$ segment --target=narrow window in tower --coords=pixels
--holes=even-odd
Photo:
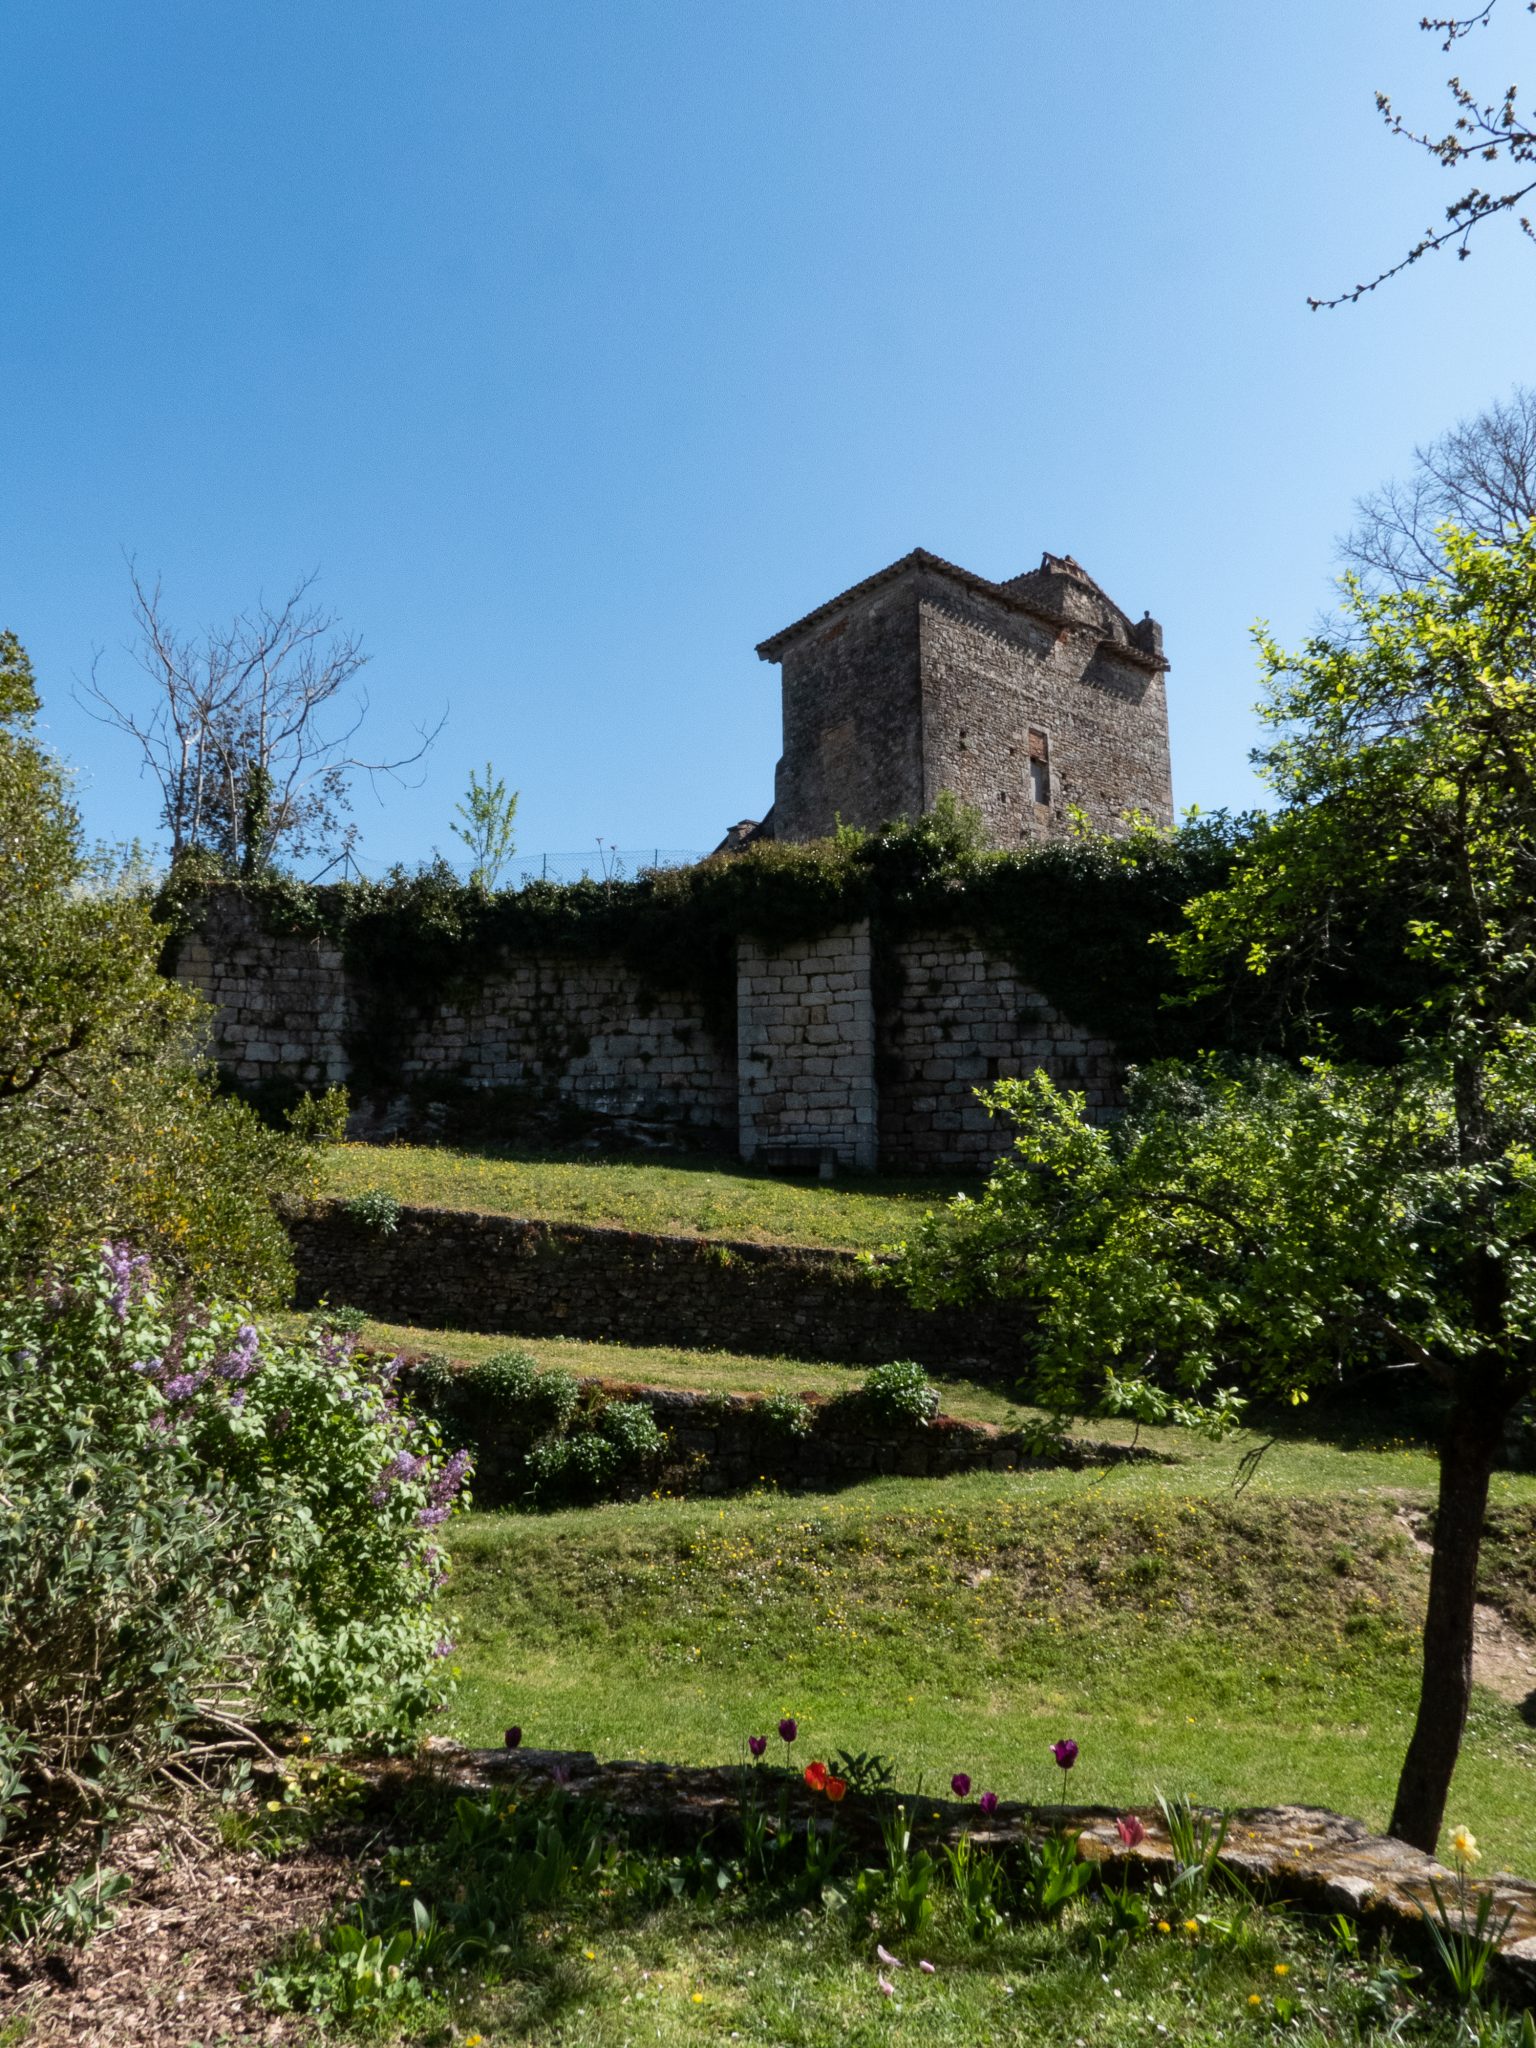
[[[1051,799],[1051,782],[1048,739],[1045,733],[1032,728],[1028,736],[1030,784],[1032,800],[1038,806],[1049,806]]]

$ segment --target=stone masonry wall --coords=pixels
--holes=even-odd
[[[737,1088],[732,1047],[720,1047],[710,1034],[694,1000],[680,993],[648,999],[636,974],[618,961],[537,959],[512,960],[465,1003],[444,1005],[418,1033],[402,1065],[408,1079],[452,1074],[476,1086],[516,1084],[550,1088],[578,1107],[608,1117],[687,1126],[695,1131],[735,1132]]]
[[[901,981],[901,998],[880,1011],[877,1065],[879,1077],[879,1156],[888,1171],[982,1172],[1008,1145],[1008,1129],[995,1123],[975,1097],[975,1088],[1042,1067],[1060,1084],[1083,1091],[1093,1114],[1111,1113],[1121,1104],[1120,1064],[1111,1045],[1072,1024],[1026,984],[1010,964],[992,956],[962,934],[928,933],[903,941],[895,950]]]
[[[867,923],[772,953],[755,941],[742,941],[738,957],[738,1122],[741,1157],[771,1165],[828,1154],[841,1166],[872,1170],[878,1162],[870,935]]]
[[[1067,828],[1069,805],[1081,808],[1098,830],[1117,830],[1127,810],[1142,810],[1162,826],[1173,824],[1164,677],[1138,662],[1132,649],[1112,651],[1101,644],[1095,625],[1040,620],[951,586],[935,583],[924,591],[919,609],[923,695],[923,809],[930,809],[943,789],[979,809],[992,843],[1006,849]],[[1046,805],[1034,802],[1030,782],[1032,733],[1045,743],[1050,796]]]
[[[720,1045],[688,995],[648,996],[634,971],[614,959],[512,958],[465,1000],[449,1000],[421,1023],[403,1061],[404,1079],[485,1086],[521,1085],[606,1118],[729,1147],[769,1168],[838,1166],[899,1172],[981,1172],[1007,1141],[973,1097],[977,1086],[1042,1066],[1062,1084],[1082,1089],[1096,1114],[1117,1108],[1119,1066],[1109,1042],[1090,1036],[1044,1002],[1010,964],[988,954],[964,933],[934,932],[903,940],[878,974],[867,925],[776,950],[744,941],[738,959],[737,1044]],[[177,971],[216,1004],[216,1054],[236,1081],[321,1087],[347,1078],[346,1036],[356,1019],[342,955],[331,943],[261,932],[238,893],[212,895],[198,931],[182,944]]]
[[[910,1357],[930,1367],[964,1366],[973,1372],[1017,1373],[1023,1316],[1015,1304],[922,1312],[852,1253],[664,1235],[440,1209],[406,1208],[395,1231],[383,1235],[351,1218],[341,1203],[320,1201],[289,1219],[298,1275],[297,1306],[346,1302],[383,1321],[530,1336],[547,1335],[872,1364]]]
[[[221,1066],[234,1080],[247,1085],[280,1080],[320,1089],[347,1078],[345,1036],[353,1021],[341,950],[321,939],[272,934],[259,926],[238,891],[210,892],[197,931],[182,941],[177,958],[177,977],[200,990],[215,1008],[215,1052]]]

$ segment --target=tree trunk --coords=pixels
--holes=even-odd
[[[1415,1726],[1400,1776],[1388,1833],[1429,1854],[1435,1853],[1470,1703],[1476,1581],[1490,1477],[1508,1411],[1507,1403],[1467,1390],[1453,1409],[1441,1448],[1437,1510],[1423,1641],[1421,1688]]]

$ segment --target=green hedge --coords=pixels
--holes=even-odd
[[[1084,834],[1005,854],[979,848],[973,819],[948,802],[915,823],[798,846],[773,844],[624,882],[532,883],[519,891],[492,894],[461,882],[444,862],[370,881],[317,887],[279,876],[241,885],[192,866],[179,871],[161,897],[158,915],[176,931],[187,928],[209,883],[241,888],[273,931],[323,935],[340,945],[357,995],[357,1017],[348,1045],[354,1088],[366,1094],[396,1087],[402,1054],[421,1017],[450,997],[469,999],[507,956],[619,957],[629,963],[652,993],[681,990],[695,997],[711,1030],[727,1041],[734,1034],[736,949],[745,935],[771,945],[803,941],[855,920],[870,918],[883,996],[898,996],[895,944],[906,934],[933,929],[971,932],[1077,1024],[1111,1039],[1132,1059],[1146,1059],[1247,1036],[1252,1024],[1221,1003],[1181,1004],[1177,973],[1155,935],[1178,926],[1183,904],[1223,881],[1252,822],[1218,815],[1165,834],[1141,829],[1120,840]]]

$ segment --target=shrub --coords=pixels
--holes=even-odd
[[[877,1426],[901,1428],[925,1428],[938,1411],[939,1397],[920,1364],[912,1361],[894,1361],[876,1367],[869,1373],[857,1398],[864,1411]]]
[[[308,1145],[335,1145],[344,1142],[350,1106],[348,1092],[344,1086],[332,1086],[319,1096],[307,1092],[288,1113],[286,1121],[293,1134]]]
[[[753,1415],[773,1436],[801,1440],[811,1435],[814,1425],[814,1414],[809,1404],[798,1396],[783,1392],[775,1392],[765,1396],[754,1406]]]
[[[525,1460],[530,1482],[530,1498],[539,1506],[577,1503],[615,1495],[625,1483],[642,1480],[653,1471],[664,1451],[666,1441],[649,1406],[640,1402],[611,1402],[591,1416],[586,1427],[547,1435],[533,1446]]]
[[[0,633],[0,1078],[0,1276],[18,1280],[52,1259],[74,1260],[105,1235],[124,1235],[153,1252],[166,1277],[206,1290],[214,1273],[224,1288],[264,1300],[284,1299],[292,1277],[289,1245],[273,1204],[301,1193],[308,1175],[305,1148],[294,1136],[265,1129],[246,1104],[221,1095],[205,1049],[209,1006],[159,973],[163,936],[133,884],[87,860],[62,768],[39,745],[32,730],[39,703],[26,655],[13,635]]]
[[[214,1745],[241,1745],[255,1723],[307,1724],[332,1743],[400,1745],[444,1697],[441,1626],[432,1609],[444,1567],[436,1529],[448,1517],[468,1460],[443,1460],[435,1428],[406,1411],[390,1388],[394,1365],[367,1366],[330,1332],[283,1342],[220,1304],[187,1305],[172,1315],[153,1291],[145,1259],[116,1244],[68,1282],[43,1285],[0,1305],[0,1633],[8,1648],[0,1669],[0,1932],[58,1928],[73,1877],[99,1855],[111,1821],[170,1762],[195,1771]]]
[[[362,1228],[384,1236],[393,1235],[399,1227],[400,1204],[394,1195],[385,1190],[371,1189],[351,1197],[344,1204],[345,1213]]]

